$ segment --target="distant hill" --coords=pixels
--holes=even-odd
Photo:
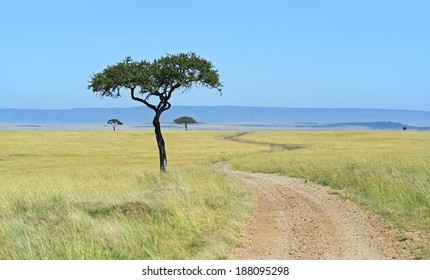
[[[313,108],[282,108],[227,106],[174,106],[162,114],[161,121],[165,123],[172,123],[175,118],[182,116],[191,116],[199,122],[209,124],[252,125],[272,126],[289,125],[296,127],[310,127],[314,126],[325,127],[360,126],[375,129],[397,129],[404,126],[413,129],[417,129],[430,127],[430,112],[426,111],[399,110],[343,108],[335,109]],[[130,108],[84,108],[57,110],[17,109],[0,109],[0,124],[34,127],[49,125],[105,125],[108,119],[115,118],[120,120],[127,125],[151,125],[153,114],[152,110],[145,107],[132,107]]]
[[[430,130],[430,127],[421,127],[403,124],[404,123],[386,122],[350,122],[349,123],[345,123],[323,124],[319,124],[307,125],[307,127],[318,128],[321,129],[326,128],[324,129],[333,128],[350,128],[348,129],[357,128],[364,128],[378,130],[405,130],[409,129],[416,130]],[[305,125],[300,127],[306,127]],[[296,126],[299,127],[301,126]]]

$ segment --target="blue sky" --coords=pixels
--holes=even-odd
[[[87,89],[87,82],[92,74],[131,55],[136,60],[151,60],[166,54],[192,51],[211,61],[219,71],[224,87],[223,96],[216,95],[216,91],[197,88],[172,98],[172,105],[232,105],[277,107],[334,108],[344,107],[430,110],[430,1],[405,0],[317,1],[305,0],[287,1],[234,1],[230,0],[206,1],[197,0],[187,1],[132,1],[128,0],[114,1],[45,1],[11,1],[1,0],[0,5],[0,108],[41,108],[124,107],[141,106],[126,96],[120,99],[100,99]]]

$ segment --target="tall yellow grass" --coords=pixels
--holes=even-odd
[[[254,147],[240,144],[226,145],[222,138],[223,133],[165,132],[168,152],[170,172],[164,175],[159,174],[157,152],[152,132],[120,131],[115,132],[109,131],[2,131],[0,138],[0,259],[219,259],[226,258],[238,240],[240,229],[251,208],[249,191],[240,182],[213,171],[208,166],[211,160],[254,150]]]

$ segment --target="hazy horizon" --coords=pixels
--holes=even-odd
[[[289,127],[303,127],[302,123],[311,128],[316,123],[319,128],[321,124],[358,123],[380,123],[376,127],[393,127],[387,123],[396,123],[396,126],[425,127],[430,127],[430,111],[379,109],[347,108],[293,108],[238,106],[183,106],[177,105],[164,112],[161,117],[162,123],[169,123],[180,116],[190,116],[194,118],[201,124],[221,124],[277,126],[281,125]],[[137,106],[126,108],[86,108],[60,109],[0,109],[0,124],[6,125],[29,126],[40,125],[44,126],[52,124],[56,126],[85,125],[92,124],[105,125],[108,119],[116,118],[128,126],[147,124],[151,125],[154,115],[152,110],[143,106]],[[336,128],[340,126],[330,126]]]

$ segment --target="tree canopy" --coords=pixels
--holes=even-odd
[[[113,125],[112,126],[114,131],[116,130],[116,126],[119,125],[123,125],[123,123],[117,119],[112,119],[108,120],[107,124]]]
[[[162,136],[160,124],[160,117],[162,113],[172,107],[169,101],[174,91],[185,92],[194,86],[205,87],[211,89],[216,89],[221,95],[222,84],[221,84],[218,72],[214,67],[211,62],[200,57],[191,51],[190,53],[182,53],[175,55],[168,54],[152,61],[134,61],[131,57],[127,57],[122,61],[112,66],[107,66],[103,71],[92,75],[87,88],[103,97],[109,97],[116,98],[121,97],[123,93],[121,90],[127,90],[133,100],[141,102],[154,111],[153,123],[160,156],[160,170],[164,172],[167,170],[167,159],[165,151],[165,144]]]
[[[188,127],[188,124],[193,124],[197,123],[195,119],[191,117],[185,116],[181,116],[183,117],[180,117],[174,120],[174,123],[179,124],[184,124],[185,126],[186,131]]]
[[[221,94],[222,85],[219,78],[218,71],[214,69],[212,63],[206,60],[201,58],[194,53],[181,53],[177,55],[169,54],[151,62],[145,60],[141,61],[134,61],[130,56],[125,58],[122,62],[109,66],[101,72],[92,76],[88,88],[97,93],[102,97],[111,97],[116,98],[121,97],[121,89],[125,88],[130,90],[131,97],[135,100],[143,103],[153,110],[163,109],[167,110],[170,106],[163,101],[170,99],[172,93],[177,89],[184,92],[195,85],[210,88],[217,89]],[[148,99],[152,96],[156,96],[160,98],[160,102],[158,105],[149,103]],[[139,90],[138,94],[144,98],[137,97],[135,89]]]

